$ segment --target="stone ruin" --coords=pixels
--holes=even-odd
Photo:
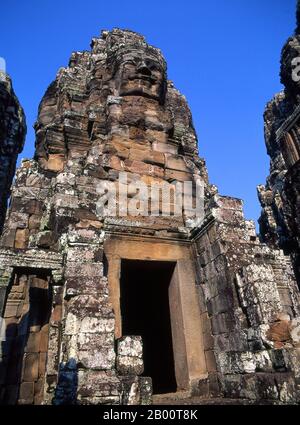
[[[26,126],[24,113],[15,95],[12,87],[12,83],[8,75],[0,70],[0,232],[1,232],[5,217],[7,202],[10,196],[10,190],[15,171],[18,154],[22,151],[25,139],[26,130]]]
[[[149,46],[141,35],[127,30],[113,29],[92,40],[90,51],[72,53],[68,67],[61,68],[42,99],[35,128],[36,144],[34,159],[24,160],[17,171],[1,240],[0,259],[0,297],[2,314],[0,394],[2,404],[147,404],[166,394],[180,398],[196,397],[200,399],[217,398],[246,399],[253,402],[294,403],[300,400],[300,299],[291,256],[263,230],[263,243],[256,234],[254,222],[244,219],[242,200],[220,195],[216,187],[209,183],[205,163],[198,155],[197,139],[187,101],[167,78],[165,61],[159,49]],[[175,211],[175,187],[181,187],[186,181],[202,188],[203,215],[200,219],[193,213],[198,191],[189,192],[190,210],[181,208],[180,214],[163,214],[165,206]],[[141,207],[153,202],[153,197],[137,198],[136,187],[169,189],[173,195],[167,200],[159,190],[154,215],[145,215]],[[260,191],[265,208],[263,215],[271,222],[273,187],[269,185]],[[115,198],[116,209],[107,196],[108,189],[118,182]],[[120,173],[126,173],[126,182],[120,184]]]
[[[286,254],[291,256],[298,282],[300,279],[300,205],[299,200],[300,186],[300,79],[296,70],[299,65],[300,49],[300,2],[297,1],[297,26],[294,36],[289,38],[283,48],[281,56],[281,68],[280,72],[281,82],[284,86],[284,90],[277,94],[268,104],[264,115],[265,125],[265,138],[267,150],[270,157],[270,173],[266,184],[258,187],[259,198],[263,209],[260,219],[260,233],[263,241],[270,246],[282,249]]]

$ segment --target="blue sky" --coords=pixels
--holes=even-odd
[[[67,65],[72,51],[88,49],[91,38],[100,34],[100,29],[125,28],[142,33],[149,43],[161,48],[168,63],[168,76],[186,97],[192,110],[194,123],[198,134],[200,155],[206,159],[211,183],[217,184],[221,194],[244,198],[246,218],[258,219],[260,211],[256,193],[256,185],[264,182],[269,170],[269,160],[266,153],[263,134],[263,113],[266,102],[281,88],[279,77],[279,63],[281,47],[295,29],[295,0],[187,0],[183,1],[155,0],[148,2],[140,0],[59,0],[29,0],[23,1],[11,0],[1,4],[0,27],[0,56],[6,59],[7,71],[12,77],[15,91],[26,113],[28,130],[25,148],[19,159],[32,157],[34,149],[34,132],[32,128],[37,116],[38,105],[47,87],[54,78],[58,69]]]

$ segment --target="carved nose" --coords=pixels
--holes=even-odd
[[[141,64],[138,68],[138,72],[142,74],[143,75],[151,76],[149,75],[151,75],[151,71],[150,70],[145,64]]]

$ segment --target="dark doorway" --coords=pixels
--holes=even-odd
[[[41,404],[44,397],[43,393],[46,368],[49,332],[49,321],[52,303],[52,290],[50,274],[48,271],[20,268],[16,272],[7,296],[4,317],[6,321],[6,337],[2,344],[2,352],[5,353],[0,364],[5,370],[4,388],[1,403],[6,404]]]
[[[121,305],[122,327],[122,335],[140,335],[143,341],[144,375],[152,377],[154,394],[175,392],[177,388],[174,365],[169,302],[168,290],[176,263],[153,261],[122,260],[121,269]]]

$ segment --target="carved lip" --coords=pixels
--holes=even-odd
[[[137,81],[142,80],[150,82],[153,84],[155,84],[158,80],[155,78],[154,78],[151,76],[139,74],[139,76],[129,77],[128,76],[128,80],[133,81]]]
[[[122,97],[131,96],[140,96],[152,99],[159,100],[159,96],[151,93],[147,91],[145,91],[141,88],[142,89],[136,89],[128,90],[124,93],[120,93],[120,94]]]

